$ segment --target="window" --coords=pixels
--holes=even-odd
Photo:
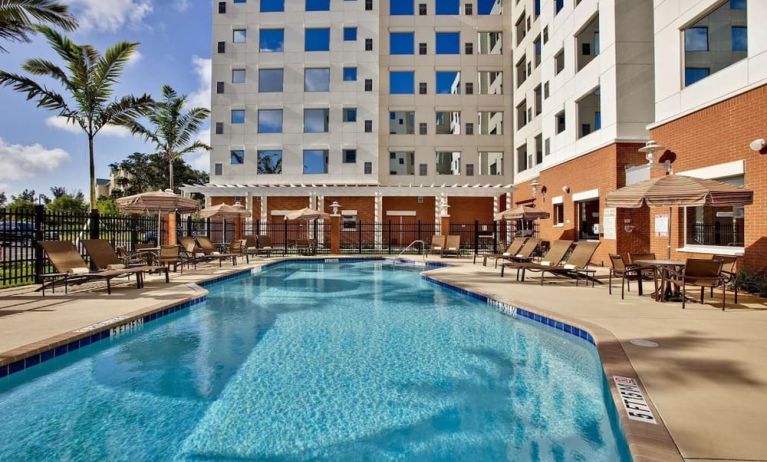
[[[427,94],[427,83],[423,82],[420,82],[419,85],[419,94],[423,95]]]
[[[365,120],[364,123],[364,129],[365,133],[372,133],[373,129],[373,124],[372,120]]]
[[[488,95],[498,95],[503,94],[503,73],[500,71],[480,71],[478,74],[479,90],[479,94]]]
[[[224,134],[224,123],[222,122],[216,122],[215,125],[215,134],[219,135]]]
[[[460,79],[460,72],[456,71],[436,71],[436,94],[450,94],[455,95],[460,94],[460,88],[461,84]]]
[[[427,44],[425,43],[419,43],[419,55],[426,55],[427,53]]]
[[[233,43],[246,43],[247,37],[247,33],[245,29],[234,29],[233,32]]]
[[[314,52],[329,51],[330,37],[330,28],[307,28],[305,31],[305,52]]]
[[[465,125],[465,134],[468,135],[473,135],[474,133],[474,124],[470,122],[467,122]]]
[[[536,165],[543,163],[543,148],[544,150],[542,134],[538,134],[535,138],[535,161]]]
[[[522,41],[526,35],[526,30],[524,20],[524,12],[515,25],[516,44],[519,45]]]
[[[358,216],[356,211],[342,210],[341,213],[341,226],[343,231],[357,231],[357,224]]]
[[[389,135],[410,135],[414,134],[415,124],[415,111],[391,111],[389,114]]]
[[[259,93],[282,92],[283,90],[283,69],[259,69]]]
[[[222,1],[218,2],[218,13],[221,14],[225,14],[226,12],[226,2]]]
[[[368,92],[372,92],[373,90],[373,80],[371,79],[365,79],[364,84],[364,91]]]
[[[466,43],[465,44],[465,49],[464,53],[467,55],[472,55],[473,53],[473,43],[469,42],[468,42]]]
[[[549,38],[548,30],[548,26],[545,26],[543,29],[542,37],[543,41],[543,44],[545,44],[548,42]]]
[[[232,83],[235,84],[241,84],[246,82],[246,70],[244,69],[233,69],[232,72]]]
[[[436,111],[436,134],[461,135],[461,115],[460,111]]]
[[[396,1],[390,1],[390,15],[394,16],[401,15],[414,15],[414,0],[398,0]]]
[[[517,168],[517,172],[522,172],[526,170],[532,166],[528,162],[527,148],[527,144],[523,144],[517,148],[516,153]]]
[[[526,59],[524,55],[520,59],[515,65],[516,81],[516,87],[518,88],[526,81],[527,75],[526,69],[525,67],[526,63]]]
[[[479,54],[490,54],[497,55],[502,54],[502,33],[500,32],[490,31],[492,32],[479,32],[478,34]]]
[[[366,38],[365,41],[365,51],[373,51],[373,39],[371,38]]]
[[[221,176],[223,173],[223,164],[221,163],[215,163],[214,166],[214,175],[217,176]]]
[[[357,150],[355,149],[344,149],[342,152],[342,163],[348,164],[351,163],[356,163],[357,159]]]
[[[533,7],[534,13],[534,17],[536,18],[540,16],[541,10],[541,0],[534,0],[534,9]]]
[[[217,44],[217,51],[220,55],[221,54],[225,53],[226,47],[226,42],[220,41]]]
[[[306,68],[304,71],[304,92],[328,92],[330,84],[330,68]]]
[[[225,92],[225,83],[220,81],[216,83],[216,93],[219,94],[224,94]]]
[[[561,49],[555,56],[554,58],[555,62],[555,75],[557,75],[564,70],[565,64],[565,60],[564,49]]]
[[[414,166],[415,155],[414,152],[389,152],[389,175],[415,175]]]
[[[478,113],[479,125],[479,135],[503,135],[503,112],[489,111],[481,111]]]
[[[560,226],[564,225],[564,203],[553,204],[553,222],[555,226]]]
[[[422,135],[427,135],[428,133],[428,124],[426,123],[419,123],[419,134]]]
[[[474,176],[474,164],[471,164],[467,163],[465,167],[466,176]]]
[[[479,175],[490,176],[498,176],[503,174],[503,152],[479,152]]]
[[[565,111],[563,110],[561,111],[555,115],[555,131],[558,135],[566,130],[566,126]]]
[[[390,55],[410,55],[414,54],[414,32],[390,32]]]
[[[307,12],[316,11],[330,11],[330,0],[306,0],[305,4],[305,8]]]
[[[284,0],[260,0],[260,12],[284,12]]]
[[[346,41],[356,41],[357,39],[357,28],[355,27],[344,27],[343,32],[343,40]]]
[[[284,52],[284,29],[261,29],[259,32],[259,52]]]
[[[478,15],[500,15],[503,13],[502,6],[502,2],[497,0],[477,0],[477,11]]]
[[[468,16],[471,16],[473,13],[473,4],[471,3],[466,3],[464,6],[464,14]]]
[[[601,105],[600,88],[598,87],[580,99],[576,101],[578,116],[578,123],[580,126],[580,130],[578,134],[578,138],[586,136],[595,131],[601,129]]]
[[[555,0],[554,3],[555,15],[557,14],[563,9],[564,5],[564,0]]]
[[[524,99],[520,104],[516,106],[517,129],[524,127],[527,123],[527,117],[526,102]]]
[[[261,175],[264,174],[282,174],[282,151],[278,150],[259,150],[257,154],[258,157],[257,162],[257,174]]]
[[[460,12],[460,0],[436,0],[436,4],[435,9],[436,15],[458,15]]]
[[[544,155],[547,156],[551,154],[550,138],[546,138],[544,141]]]
[[[357,121],[357,109],[355,108],[343,108],[342,114],[343,122],[348,123]]]
[[[600,203],[599,199],[590,199],[588,200],[575,202],[577,212],[578,240],[599,240],[600,236]]]
[[[698,19],[683,30],[684,44],[684,86],[691,85],[747,57],[748,52],[747,7],[748,2],[741,0],[733,0],[723,3],[717,8]]]
[[[233,165],[240,165],[244,164],[244,160],[245,154],[244,150],[238,150],[240,149],[236,150],[231,150],[230,153],[230,164]]]
[[[743,207],[707,207],[689,207],[684,209],[685,227],[685,245],[712,246],[720,246],[740,248],[744,247],[744,238],[745,216]],[[738,176],[717,180],[740,186],[743,186],[743,176]]]
[[[328,169],[329,154],[328,150],[303,150],[303,174],[328,174]]]
[[[541,114],[542,110],[542,89],[541,85],[539,85],[535,87],[534,92],[534,110],[536,115],[537,115]]]
[[[367,175],[371,175],[372,173],[372,162],[365,162],[364,165],[364,174]]]
[[[245,122],[245,110],[231,110],[231,123],[234,124],[244,124]]]
[[[471,95],[474,94],[474,86],[473,82],[466,82],[465,85],[465,92],[467,95]]]
[[[543,95],[544,99],[546,99],[548,98],[550,93],[549,88],[549,82],[547,81],[548,82],[544,82],[543,89]]]
[[[420,3],[419,6],[419,15],[423,16],[427,15],[427,5],[424,3]]]
[[[355,67],[344,67],[343,70],[343,80],[346,81],[356,81],[357,79],[357,68]]]
[[[304,109],[304,133],[327,133],[329,130],[329,109]]]
[[[428,164],[419,164],[419,176],[427,176],[428,174]]]
[[[461,175],[461,152],[455,151],[438,151],[436,154],[436,166],[435,166],[437,175]]]
[[[542,50],[541,37],[539,34],[536,38],[533,43],[534,51],[534,64],[536,68],[541,64],[542,56]]]
[[[436,48],[436,54],[460,54],[460,32],[436,32],[435,36]]]
[[[282,133],[283,117],[283,112],[281,109],[269,110],[262,110],[258,110],[258,133]]]
[[[368,11],[372,11],[373,9],[373,0],[365,0],[365,10]]]
[[[414,89],[415,83],[413,71],[390,71],[390,94],[414,94]]]

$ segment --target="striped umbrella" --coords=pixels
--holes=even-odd
[[[225,219],[228,218],[235,218],[249,215],[247,209],[238,202],[233,205],[224,204],[224,203],[202,209],[199,214],[203,218],[221,217]]]
[[[549,212],[543,211],[531,206],[519,206],[514,208],[510,209],[494,214],[495,221],[514,220],[527,220],[548,219],[550,216]]]
[[[164,213],[191,213],[199,210],[199,203],[197,200],[180,196],[174,193],[170,190],[161,191],[147,192],[125,197],[119,198],[116,201],[117,206],[123,211],[127,213],[140,214],[144,213],[149,214],[157,213],[158,217],[157,244],[161,245],[161,215]]]

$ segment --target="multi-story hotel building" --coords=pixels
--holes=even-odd
[[[453,222],[492,224],[492,214],[504,208],[512,189],[511,126],[511,37],[507,18],[513,0],[423,0],[231,0],[213,2],[213,79],[211,176],[209,185],[184,189],[205,193],[214,202],[240,200],[252,211],[253,220],[282,220],[281,211],[310,207],[327,210],[334,201],[340,203],[345,220],[437,223],[448,205]]]

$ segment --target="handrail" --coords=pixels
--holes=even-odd
[[[427,261],[426,242],[422,240],[416,240],[412,242],[406,247],[406,248],[401,251],[400,252],[395,259],[396,264],[396,260],[400,258],[403,254],[413,247],[415,244],[419,243],[421,244],[422,256],[423,254],[424,263]]]

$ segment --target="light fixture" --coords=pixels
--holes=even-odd
[[[569,194],[570,190],[570,187],[566,185],[562,187],[562,190],[565,194]]]
[[[653,140],[650,140],[646,142],[645,146],[639,149],[638,151],[646,154],[646,158],[649,164],[654,164],[655,160],[654,153],[665,148],[660,145]]]
[[[440,204],[441,211],[440,212],[440,216],[445,217],[449,217],[448,210],[450,206],[446,201]]]
[[[531,183],[532,197],[534,199],[536,198],[539,184],[540,184],[538,180],[537,179],[533,179]]]
[[[767,145],[767,141],[764,140],[766,139],[761,138],[755,140],[751,142],[749,146],[751,150],[757,152],[761,152]]]
[[[340,208],[342,207],[337,201],[333,201],[333,202],[330,206],[332,210],[332,214],[337,216]]]

